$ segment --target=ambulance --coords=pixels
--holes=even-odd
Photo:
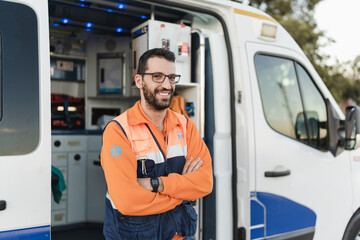
[[[100,235],[104,216],[106,184],[100,162],[102,128],[109,120],[131,107],[140,97],[133,83],[138,57],[148,49],[160,46],[175,52],[177,73],[181,75],[181,81],[176,86],[176,94],[184,98],[187,113],[197,126],[211,153],[214,173],[214,188],[211,194],[193,203],[199,218],[197,232],[193,239],[220,240],[278,239],[351,240],[360,239],[360,154],[358,150],[360,127],[360,112],[358,106],[349,106],[343,113],[308,59],[293,39],[275,19],[259,10],[235,1],[223,0],[143,0],[1,0],[0,6],[0,239],[36,240],[59,239],[88,239],[85,234],[97,229]],[[76,229],[83,229],[83,235],[75,235]]]

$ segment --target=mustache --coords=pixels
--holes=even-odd
[[[155,88],[154,93],[157,93],[161,91],[169,91],[171,94],[174,93],[174,89],[170,88],[171,89],[162,88],[160,89],[156,89]]]

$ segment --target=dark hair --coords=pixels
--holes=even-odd
[[[160,48],[153,48],[155,49],[151,49],[142,54],[142,55],[139,60],[137,73],[144,73],[147,69],[147,65],[148,59],[152,58],[153,57],[157,57],[164,58],[169,61],[174,62],[175,62],[175,56],[173,52],[171,51]]]

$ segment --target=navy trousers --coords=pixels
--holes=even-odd
[[[183,237],[184,239],[188,239],[195,234],[197,225],[197,215],[190,201],[185,201],[172,210],[161,214],[142,216],[130,216],[121,214],[118,210],[112,208],[110,200],[106,198],[105,203],[105,217],[103,231],[106,240],[170,240],[174,237],[176,233]]]

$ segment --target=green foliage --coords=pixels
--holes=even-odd
[[[341,104],[345,99],[350,98],[360,103],[360,83],[358,80],[360,77],[360,56],[351,63],[346,63],[351,67],[350,75],[347,70],[343,68],[343,64],[338,63],[334,66],[329,66],[326,62],[329,58],[329,56],[321,52],[321,48],[334,42],[334,41],[326,36],[324,32],[319,30],[316,22],[314,19],[314,10],[317,4],[323,0],[249,0],[249,4],[266,12],[278,21],[289,33],[295,40],[307,56],[327,86],[337,102]]]

